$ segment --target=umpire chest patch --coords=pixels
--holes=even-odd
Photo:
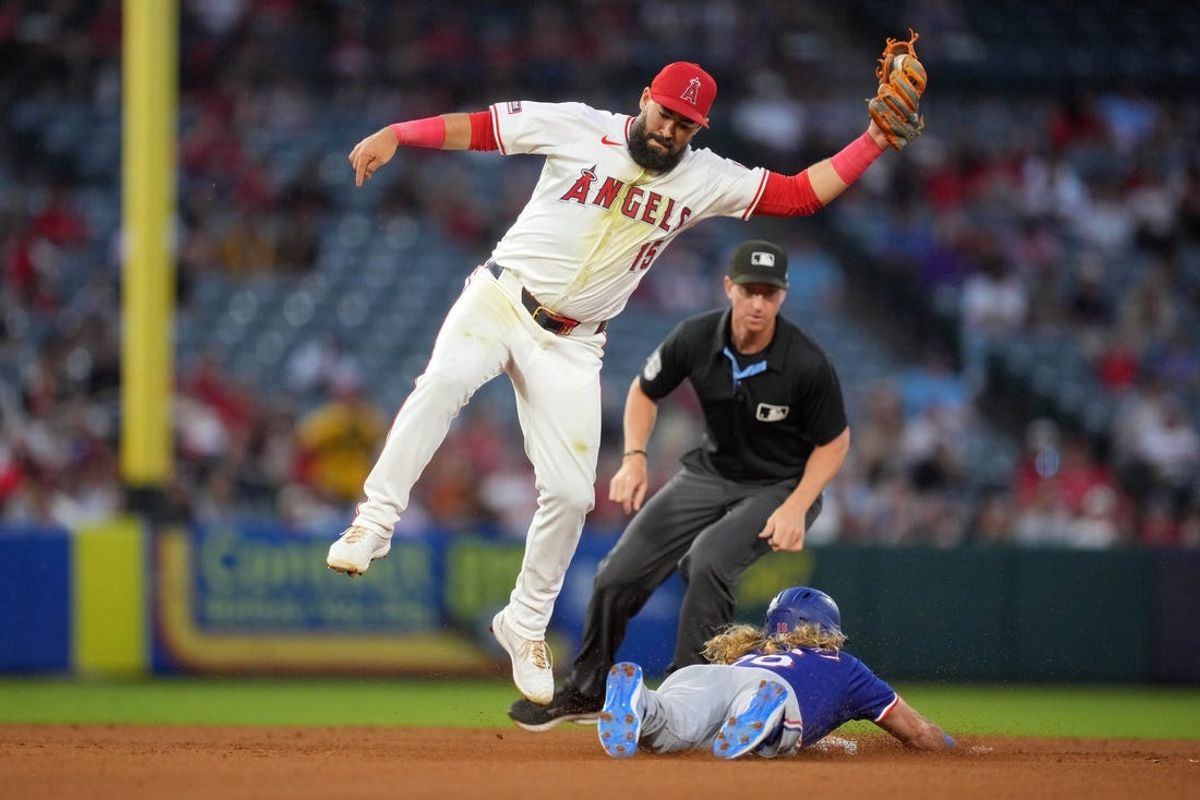
[[[756,415],[756,419],[761,422],[778,422],[788,418],[790,407],[785,405],[781,406],[764,403],[760,403],[757,407]]]

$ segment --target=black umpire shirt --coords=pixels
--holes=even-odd
[[[730,339],[730,309],[697,315],[681,322],[646,362],[639,380],[642,391],[657,402],[688,378],[697,392],[707,424],[702,446],[683,456],[684,465],[737,482],[767,484],[801,477],[813,448],[830,443],[847,428],[841,388],[835,370],[823,350],[796,326],[779,316],[773,340],[764,351],[747,356],[735,352]]]

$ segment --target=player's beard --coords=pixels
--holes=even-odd
[[[649,142],[651,137],[646,130],[644,117],[639,117],[632,126],[628,138],[628,149],[633,160],[642,168],[659,173],[669,172],[677,166],[686,151],[686,144],[675,151],[663,151],[653,148]],[[672,144],[656,137],[656,141],[669,149]]]

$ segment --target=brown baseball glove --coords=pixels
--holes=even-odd
[[[919,101],[925,90],[927,79],[926,70],[918,59],[914,46],[920,35],[910,29],[910,39],[904,42],[888,37],[875,74],[880,82],[876,96],[868,101],[868,110],[871,118],[880,129],[893,149],[899,150],[923,132],[925,119],[919,113]]]

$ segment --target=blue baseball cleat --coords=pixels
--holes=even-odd
[[[598,720],[598,734],[601,745],[608,754],[615,758],[626,758],[636,754],[642,723],[640,705],[643,688],[643,671],[637,664],[626,662],[614,665],[610,670],[606,683],[605,701]]]
[[[734,759],[754,750],[778,730],[782,722],[787,695],[787,689],[782,683],[763,679],[745,711],[727,720],[719,731],[713,745],[713,755],[723,759]]]

